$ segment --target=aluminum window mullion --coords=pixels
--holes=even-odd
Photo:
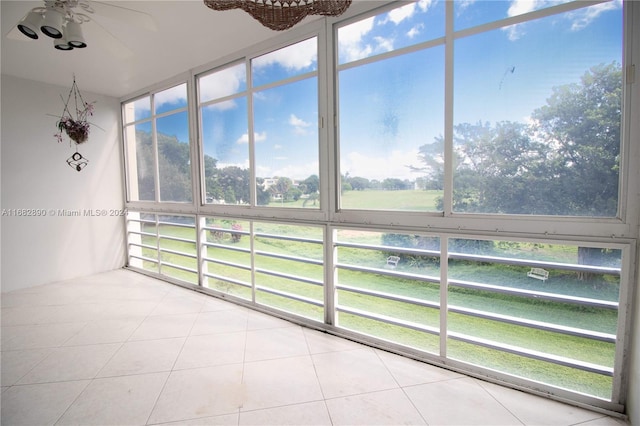
[[[257,177],[255,151],[255,142],[254,107],[253,98],[255,93],[252,86],[253,82],[253,77],[251,67],[251,61],[249,58],[245,58],[246,75],[247,85],[246,95],[247,101],[247,115],[248,121],[247,125],[249,152],[249,181],[250,200],[249,205],[254,207],[258,205],[257,198]]]
[[[448,345],[447,346],[448,336],[448,289],[449,285],[448,276],[448,239],[445,235],[441,235],[440,238],[440,294],[439,292],[440,300],[440,310],[439,317],[440,323],[439,344],[440,342],[439,354],[442,359],[447,359]]]
[[[444,118],[444,150],[443,154],[444,158],[443,207],[443,212],[445,217],[450,216],[453,212],[453,173],[454,175],[453,162],[454,157],[453,152],[454,148],[453,144],[454,110],[453,104],[454,100],[454,6],[452,1],[447,1],[445,11],[445,57]]]

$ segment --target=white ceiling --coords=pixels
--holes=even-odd
[[[88,47],[67,52],[54,49],[52,39],[42,35],[37,41],[23,37],[19,40],[5,37],[31,8],[43,5],[43,1],[22,1],[0,0],[0,7],[2,39],[1,44],[1,72],[5,74],[62,86],[70,86],[74,74],[81,90],[120,98],[199,66],[206,64],[279,34],[264,27],[242,10],[214,11],[206,7],[201,0],[163,1],[103,1],[99,2],[149,13],[156,22],[158,30],[154,32],[117,20],[96,14],[93,21],[82,25]],[[105,40],[104,32],[95,21],[128,47],[130,55],[126,56],[126,48],[114,51]],[[309,17],[303,22],[308,22],[319,17]]]

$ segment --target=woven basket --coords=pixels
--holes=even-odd
[[[249,14],[263,25],[273,30],[280,31],[288,29],[298,23],[308,15],[314,15],[337,16],[343,13],[349,6],[352,0],[204,0],[205,5],[211,9],[220,11],[238,8],[243,10]]]

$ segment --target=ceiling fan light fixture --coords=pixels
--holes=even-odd
[[[32,10],[23,18],[17,26],[18,30],[23,34],[28,37],[32,39],[39,39],[39,30],[43,17],[41,13],[34,10]]]
[[[280,31],[289,29],[309,15],[340,16],[350,5],[353,0],[204,0],[205,5],[214,10],[227,10],[237,8],[244,10],[264,26],[273,30]]]
[[[59,39],[63,37],[63,32],[64,14],[60,11],[56,9],[52,8],[47,8],[45,14],[44,19],[41,24],[40,30],[46,35],[50,37],[55,39]]]
[[[54,48],[60,50],[64,51],[68,51],[73,50],[74,47],[68,42],[67,38],[63,36],[62,38],[55,39],[53,40],[54,46]]]
[[[64,37],[68,42],[69,45],[75,48],[85,48],[87,45],[82,32],[81,24],[77,22],[73,21],[68,21],[65,27],[64,32]]]

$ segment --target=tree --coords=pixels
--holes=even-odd
[[[279,195],[284,202],[284,200],[286,195],[289,190],[293,184],[292,180],[286,177],[279,177],[276,182],[270,189],[273,195]]]
[[[555,89],[545,105],[534,112],[533,117],[536,121],[536,130],[546,145],[554,148],[550,163],[554,168],[549,172],[560,177],[565,188],[566,206],[565,214],[597,216],[615,216],[617,212],[621,124],[622,68],[617,62],[612,64],[595,66],[585,73],[579,83],[566,85]]]
[[[369,180],[367,178],[354,176],[356,177],[350,177],[347,179],[353,191],[354,190],[361,191],[366,189],[369,188],[370,184]]]
[[[307,194],[317,193],[319,190],[319,177],[316,175],[312,175],[307,178],[301,182],[301,186],[304,185],[304,193]]]
[[[620,144],[622,76],[620,64],[594,66],[584,74],[579,83],[570,84],[555,88],[547,103],[532,113],[532,124],[511,122],[459,124],[454,127],[454,183],[453,206],[456,211],[514,214],[593,216],[615,216],[617,212]],[[421,147],[419,158],[424,167],[413,168],[435,176],[441,173],[433,156],[444,145],[441,136],[432,143]]]

